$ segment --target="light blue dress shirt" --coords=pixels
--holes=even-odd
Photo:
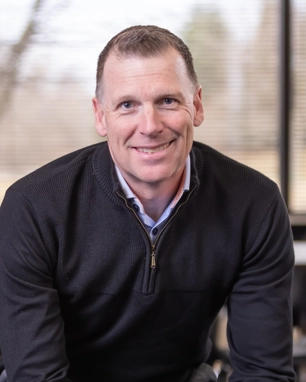
[[[171,212],[178,202],[182,196],[184,192],[188,191],[190,187],[190,174],[191,172],[190,157],[189,155],[186,161],[185,172],[185,179],[182,188],[180,184],[179,189],[174,198],[173,198],[160,217],[156,223],[151,217],[147,215],[141,202],[140,201],[130,188],[121,173],[118,167],[116,166],[116,171],[118,178],[120,184],[130,205],[134,209],[138,216],[141,220],[146,228],[151,238],[152,242],[154,242],[157,235],[160,231],[164,225]]]

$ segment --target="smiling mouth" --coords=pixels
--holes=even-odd
[[[145,153],[152,154],[163,150],[170,146],[171,141],[170,143],[167,143],[158,147],[152,149],[150,148],[137,148],[138,151]]]

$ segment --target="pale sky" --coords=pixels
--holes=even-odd
[[[179,33],[181,23],[188,21],[191,9],[196,5],[209,6],[213,5],[220,9],[233,31],[239,36],[245,35],[242,30],[247,31],[254,28],[257,23],[262,1],[258,0],[157,0],[150,2],[139,0],[112,0],[108,1],[94,0],[45,0],[44,9],[44,19],[49,33],[56,28],[56,32],[61,32],[61,39],[70,38],[77,38],[81,33],[85,36],[94,33],[98,36],[103,32],[111,36],[120,30],[132,24],[156,24],[167,27],[175,33]],[[35,0],[19,0],[15,2],[8,0],[0,0],[0,38],[13,38],[19,35]],[[70,33],[72,31],[80,30],[78,34]]]
[[[48,74],[50,78],[62,75],[77,73],[76,77],[83,78],[91,87],[94,80],[95,69],[98,55],[108,40],[115,34],[126,27],[137,24],[155,24],[166,28],[179,35],[190,18],[193,8],[197,5],[215,7],[220,10],[224,20],[233,36],[238,39],[248,39],[256,28],[260,19],[262,0],[154,0],[149,2],[141,0],[86,0],[45,0],[41,13],[41,21],[39,27],[39,32],[35,37],[36,45],[29,49],[23,60],[23,73],[25,77],[35,70],[48,67]],[[35,0],[0,0],[0,41],[11,41],[18,40],[27,21]]]

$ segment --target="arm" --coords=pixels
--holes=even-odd
[[[9,381],[62,382],[70,382],[67,377],[68,363],[65,351],[65,341],[58,294],[54,286],[54,275],[56,263],[56,255],[52,253],[46,244],[43,226],[35,209],[27,199],[17,191],[9,190],[0,209],[0,304],[1,308],[0,323],[0,329],[1,349]]]
[[[250,382],[261,381],[294,381],[294,374],[292,364],[292,331],[291,288],[294,258],[291,229],[286,209],[279,191],[277,189],[273,202],[263,218],[259,232],[243,256],[241,270],[229,297],[228,304],[229,319],[228,324],[228,338],[233,371],[230,381],[246,381]]]

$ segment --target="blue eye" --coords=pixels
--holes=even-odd
[[[132,103],[128,101],[127,102],[123,102],[122,105],[123,108],[128,109],[132,107]]]
[[[172,104],[174,100],[172,99],[174,98],[165,98],[164,102],[169,105]]]

